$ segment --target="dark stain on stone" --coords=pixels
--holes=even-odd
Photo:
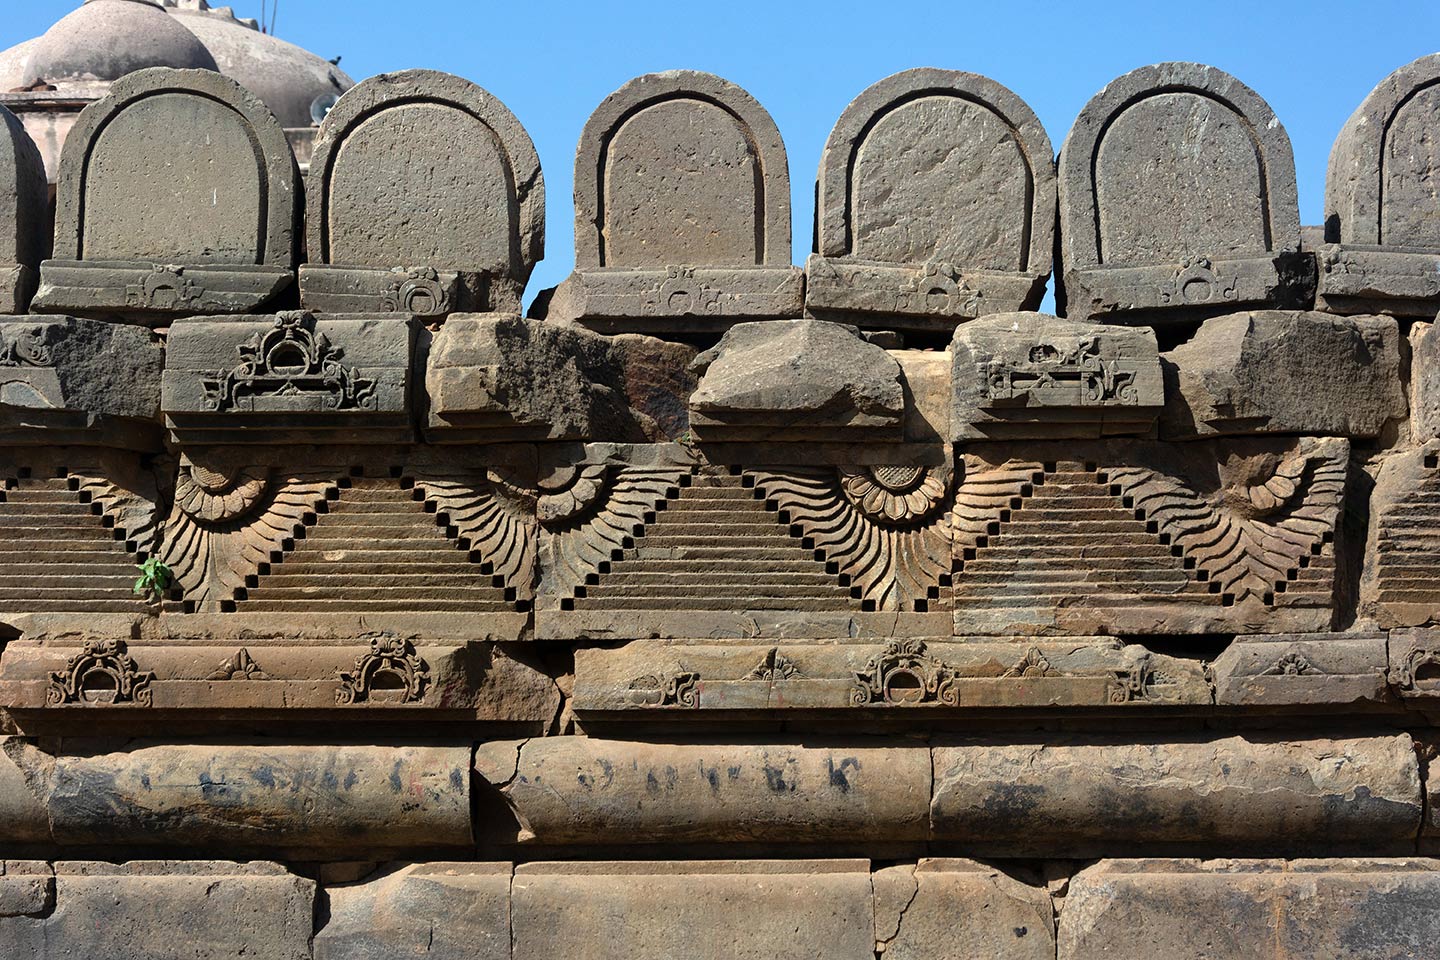
[[[859,772],[862,766],[856,757],[848,757],[843,759],[837,768],[833,755],[827,759],[828,772],[830,785],[837,788],[843,793],[848,794],[853,786],[848,771]]]

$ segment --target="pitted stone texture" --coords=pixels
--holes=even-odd
[[[963,324],[951,343],[953,398],[950,439],[959,441],[992,439],[1079,438],[1153,434],[1155,420],[1166,399],[1155,334],[1148,329],[1080,324],[1037,313],[1004,313]]]
[[[245,312],[256,309],[290,285],[297,251],[298,171],[283,129],[261,101],[231,80],[211,71],[153,68],[116,80],[106,97],[88,106],[66,140],[58,185],[54,259],[42,265],[40,289],[33,304],[37,312],[125,318],[160,325],[175,315]]]
[[[432,960],[510,960],[510,894],[512,865],[508,863],[426,863],[401,866],[389,866],[357,883],[327,886],[329,921],[315,934],[314,960],[380,960],[421,955]]]
[[[301,296],[306,308],[335,313],[404,312],[433,316],[466,311],[516,311],[532,268],[544,255],[544,185],[536,149],[521,124],[499,100],[468,80],[434,71],[414,70],[371,77],[346,93],[326,117],[318,135],[308,177],[307,232],[312,262],[301,270]],[[392,268],[434,271],[435,277],[396,276]],[[441,277],[453,277],[454,295],[436,296]]]
[[[1387,317],[1338,318],[1319,313],[1268,310],[1233,314],[1206,320],[1191,340],[1163,355],[1174,384],[1161,423],[1161,438],[1181,441],[1201,436],[1277,433],[1344,436],[1363,440],[1378,437],[1391,422],[1404,421],[1408,411],[1401,373],[1400,338],[1397,322]]]
[[[62,846],[177,847],[230,852],[263,851],[271,856],[296,852],[457,848],[471,844],[469,743],[443,746],[147,746],[123,752],[54,756],[14,737],[5,743],[6,752],[49,819],[52,842]]]
[[[1174,740],[1069,739],[1040,744],[968,743],[934,748],[936,780],[931,808],[933,840],[963,841],[982,855],[1070,857],[1098,856],[1138,849],[1200,849],[1216,853],[1245,851],[1288,855],[1343,850],[1412,851],[1423,808],[1417,756],[1408,734],[1345,739],[1285,740],[1259,736]]]
[[[477,754],[477,771],[501,793],[516,822],[493,825],[493,840],[542,846],[713,843],[754,843],[777,844],[843,842],[866,838],[877,841],[922,841],[927,833],[931,769],[929,751],[923,747],[852,748],[811,745],[649,744],[578,736],[482,744]]]
[[[1385,635],[1304,634],[1238,637],[1212,665],[1216,703],[1223,706],[1260,707],[1303,707],[1332,706],[1353,709],[1389,701],[1387,641]]]
[[[820,951],[833,960],[875,960],[874,911],[868,860],[801,861],[616,862],[530,863],[516,867],[512,905],[515,960],[546,960],[553,957],[585,957],[591,960],[668,960],[676,955],[677,945],[694,960],[811,960]]]
[[[1440,120],[1440,53],[1415,60],[1383,79],[1349,118],[1332,148],[1326,188],[1326,239],[1331,244],[1320,249],[1319,304],[1332,313],[1384,312],[1401,316],[1431,318],[1440,306],[1440,146],[1433,133]]]
[[[1035,307],[1043,293],[1053,254],[1055,181],[1053,148],[1039,120],[1020,98],[988,77],[923,67],[895,74],[866,89],[841,115],[827,142],[818,177],[818,250],[808,265],[807,308],[817,316],[841,315],[872,326],[943,329],[976,315]]]
[[[1166,63],[1138,69],[1112,82],[1086,105],[1070,131],[1059,158],[1060,258],[1064,272],[1062,304],[1067,316],[1077,320],[1116,316],[1128,322],[1165,322],[1226,313],[1248,305],[1295,307],[1307,303],[1314,290],[1314,261],[1298,253],[1300,228],[1293,158],[1289,138],[1268,105],[1253,91],[1221,70],[1194,63]]]
[[[0,319],[0,435],[15,443],[78,443],[146,449],[159,448],[159,387],[164,365],[164,345],[157,336],[143,329],[69,317],[32,316]]]
[[[1433,906],[1440,889],[1440,865],[1430,860],[1339,859],[1335,860],[1115,860],[1087,868],[1072,879],[1059,916],[1059,957],[1063,960],[1108,960],[1118,956],[1192,958],[1211,960],[1288,960],[1292,958],[1388,960],[1422,960],[1440,937],[1440,915]]]
[[[44,844],[50,837],[50,825],[43,799],[31,785],[38,768],[32,763],[23,764],[16,762],[16,757],[23,757],[32,749],[28,742],[15,737],[0,738],[0,842],[11,848],[26,844]]]
[[[1411,353],[1410,362],[1410,396],[1411,424],[1415,439],[1422,442],[1440,438],[1440,336],[1434,323],[1418,322],[1412,325],[1409,335]]]
[[[575,320],[607,333],[721,330],[740,319],[798,315],[803,302],[803,275],[790,264],[790,185],[785,149],[777,127],[761,105],[739,87],[712,74],[676,70],[635,78],[605,100],[588,121],[575,156],[576,271],[557,292],[548,312],[551,319]]]
[[[690,401],[690,421],[698,438],[720,440],[833,439],[900,440],[906,403],[899,364],[882,349],[863,340],[854,328],[818,320],[782,320],[738,325],[727,332],[716,347],[696,358],[695,369],[704,372]]]
[[[0,105],[0,315],[24,313],[27,309],[37,276],[36,272],[47,245],[48,192],[43,161],[36,146],[17,117]]]
[[[1388,455],[1379,468],[1369,502],[1370,527],[1360,588],[1360,616],[1372,618],[1380,628],[1410,627],[1440,624],[1440,565],[1435,561],[1440,552],[1440,440],[1430,440],[1422,447]]]
[[[967,860],[940,858],[875,870],[872,879],[875,895],[877,954],[891,960],[969,960],[982,957],[992,960],[1055,960],[1054,923],[1050,896],[1044,889],[1026,885],[998,869]]]

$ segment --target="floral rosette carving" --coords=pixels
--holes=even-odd
[[[176,488],[176,503],[185,513],[202,522],[217,524],[239,519],[252,511],[269,488],[269,471],[263,468],[247,467],[228,467],[195,463],[188,457],[182,457]]]
[[[947,484],[940,474],[928,467],[888,465],[839,469],[842,490],[847,498],[866,515],[877,522],[893,525],[911,524],[926,518],[940,505],[946,494]]]
[[[568,466],[557,470],[540,481],[537,508],[538,522],[548,527],[565,526],[593,512],[599,505],[607,490],[609,475],[608,466],[601,464],[581,464]]]

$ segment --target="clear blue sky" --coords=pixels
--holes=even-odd
[[[1138,66],[1166,60],[1194,60],[1234,73],[1268,100],[1288,130],[1295,149],[1302,222],[1321,223],[1326,161],[1333,138],[1358,103],[1386,74],[1421,55],[1440,51],[1440,0],[1322,2],[1210,2],[998,3],[813,2],[576,0],[570,3],[441,0],[279,0],[277,35],[327,57],[343,55],[342,67],[357,80],[376,73],[416,67],[439,69],[470,78],[503,100],[529,130],[541,157],[548,189],[548,258],[536,271],[529,294],[559,282],[573,266],[571,186],[574,148],[588,115],[603,98],[635,74],[684,67],[715,72],[747,88],[773,115],[787,143],[793,191],[794,257],[802,263],[810,247],[814,175],[828,131],[849,101],[872,82],[907,67],[932,66],[983,73],[1015,91],[1035,109],[1058,150],[1075,116],[1089,98],[1113,78]],[[0,48],[32,36],[77,6],[79,0],[4,0]],[[260,0],[234,0],[237,15],[260,17]]]

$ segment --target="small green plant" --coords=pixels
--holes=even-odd
[[[157,557],[150,557],[136,567],[141,573],[134,586],[133,593],[137,596],[142,596],[151,601],[158,601],[162,599],[173,578],[171,569]]]

